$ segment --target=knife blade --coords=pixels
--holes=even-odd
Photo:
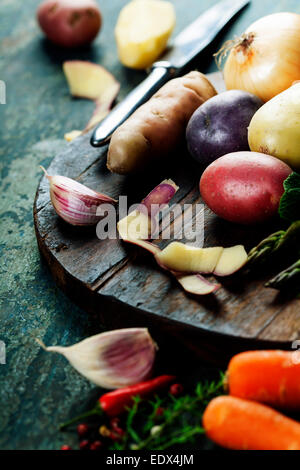
[[[154,63],[150,73],[146,79],[125,97],[125,99],[112,110],[109,114],[95,129],[91,138],[91,145],[95,147],[99,147],[108,143],[112,134],[139,106],[145,102],[165,83],[170,79],[180,75],[180,71],[206,47],[210,44],[217,35],[230,20],[243,8],[252,0],[223,0],[209,9],[181,32],[174,40],[171,48],[162,56],[160,61]]]

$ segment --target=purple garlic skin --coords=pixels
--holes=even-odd
[[[106,204],[116,204],[115,200],[108,196],[97,192],[68,177],[57,175],[51,176],[43,169],[50,184],[50,196],[52,204],[57,214],[68,223],[75,226],[89,226],[94,225],[103,218],[103,214],[97,213],[99,206]]]
[[[103,333],[90,337],[74,345],[67,347],[56,346],[46,347],[40,340],[36,340],[46,351],[59,353],[65,356],[73,367],[82,375],[97,385],[109,389],[120,388],[136,384],[150,377],[153,367],[155,359],[157,347],[146,328],[130,328],[126,329],[121,329]]]

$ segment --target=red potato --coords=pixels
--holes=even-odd
[[[186,75],[171,80],[160,89],[152,98],[139,108],[113,133],[109,147],[107,165],[110,171],[121,174],[132,173],[143,169],[148,165],[166,157],[173,151],[183,138],[188,121],[195,110],[207,100],[216,94],[214,87],[204,75],[196,71],[192,71]]]
[[[266,221],[277,213],[280,199],[284,191],[283,182],[292,171],[288,165],[272,156],[254,152],[237,152],[228,154],[220,158],[207,167],[200,180],[200,191],[203,198],[206,203],[213,212],[222,218],[229,221],[242,224],[252,224]]]
[[[37,9],[37,18],[41,28],[50,41],[58,45],[69,48],[76,47],[91,43],[98,33],[102,23],[102,19],[100,11],[94,0],[44,0]]]

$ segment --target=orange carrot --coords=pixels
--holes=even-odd
[[[211,401],[204,412],[203,419],[203,426],[208,437],[217,444],[223,447],[234,450],[300,450],[300,425],[299,423],[264,405],[250,401],[228,396],[219,396]]]
[[[300,410],[300,367],[299,352],[293,352],[274,350],[268,351],[252,351],[241,353],[233,357],[229,364],[227,372],[227,384],[230,395],[250,400],[258,401],[279,408],[294,410]]]

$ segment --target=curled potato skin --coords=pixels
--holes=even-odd
[[[217,93],[207,78],[201,72],[193,71],[183,76],[171,80],[155,93],[152,98],[139,108],[113,133],[109,147],[107,165],[110,171],[121,174],[133,173],[142,170],[149,162],[169,154],[178,144],[184,136],[187,124],[194,111],[203,103]]]

